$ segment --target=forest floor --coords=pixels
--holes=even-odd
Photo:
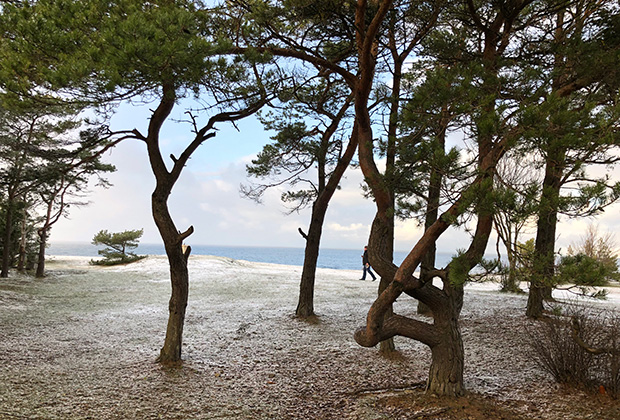
[[[123,267],[88,266],[88,257],[52,257],[48,263],[48,276],[41,280],[15,274],[0,281],[0,419],[356,419],[495,420],[538,419],[551,420],[620,419],[620,403],[605,395],[560,387],[531,359],[527,335],[536,322],[525,318],[526,295],[499,294],[497,284],[485,283],[467,287],[461,321],[465,350],[465,396],[454,400],[424,395],[424,385],[430,365],[430,352],[426,346],[408,339],[396,338],[397,354],[387,359],[375,349],[362,348],[353,341],[353,331],[364,324],[366,313],[376,295],[377,282],[359,281],[358,271],[318,269],[314,307],[318,316],[312,323],[292,317],[296,305],[301,268],[230,260],[226,258],[196,256],[190,258],[190,297],[184,331],[183,364],[165,367],[154,362],[164,341],[170,286],[166,258],[154,256]],[[416,317],[414,300],[402,297],[395,304],[395,312]],[[609,301],[592,304],[609,309],[620,309],[620,291],[612,290]]]

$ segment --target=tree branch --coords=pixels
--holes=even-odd
[[[596,348],[589,345],[581,338],[581,330],[579,322],[576,316],[571,316],[571,332],[573,340],[583,349],[587,352],[594,355],[608,354],[613,355],[620,355],[620,349],[616,348]]]
[[[193,226],[190,226],[184,233],[179,232],[178,242],[183,242],[183,240],[190,236],[194,231],[194,230]]]

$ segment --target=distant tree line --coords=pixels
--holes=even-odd
[[[186,163],[199,146],[215,135],[218,126],[255,115],[276,134],[247,169],[253,180],[244,187],[244,193],[258,201],[267,187],[289,185],[281,198],[295,209],[312,206],[310,226],[299,230],[307,244],[296,315],[301,318],[315,317],[313,295],[320,241],[328,206],[347,168],[354,163],[364,174],[363,193],[373,200],[376,210],[368,242],[370,262],[381,277],[377,299],[369,309],[366,323],[354,335],[360,345],[392,352],[396,335],[426,343],[432,354],[427,391],[441,395],[463,395],[465,357],[458,319],[464,303],[464,287],[473,268],[481,264],[494,230],[508,258],[507,290],[517,290],[521,278],[529,283],[526,315],[536,319],[544,316],[546,302],[556,284],[580,280],[590,261],[576,253],[556,276],[556,241],[559,216],[581,217],[597,215],[620,197],[620,183],[599,168],[612,168],[618,161],[620,14],[613,1],[524,0],[429,2],[391,0],[301,1],[234,0],[216,4],[182,0],[159,2],[75,0],[3,3],[0,21],[0,88],[7,110],[24,100],[98,111],[105,119],[119,102],[150,101],[151,111],[146,132],[131,127],[119,132],[85,136],[104,140],[104,148],[126,138],[144,142],[156,184],[152,197],[152,210],[170,265],[172,291],[166,337],[158,359],[162,362],[181,361],[183,327],[188,299],[188,251],[181,246],[194,227],[178,229],[168,209],[168,198]],[[196,99],[187,111],[186,143],[178,155],[164,156],[160,146],[160,131],[185,98]],[[396,218],[415,218],[425,229],[399,267],[393,261]],[[461,228],[470,233],[470,243],[444,267],[435,267],[436,243],[447,230]],[[423,305],[433,318],[427,321],[393,312],[393,303],[405,294]],[[18,220],[12,200],[24,197],[21,186],[8,188],[2,210]],[[533,243],[524,247],[521,235],[529,224],[536,230]],[[29,165],[44,157],[41,153],[28,155]]]

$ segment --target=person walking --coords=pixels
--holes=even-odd
[[[376,280],[376,278],[370,267],[368,255],[367,246],[364,246],[364,251],[362,255],[363,269],[363,275],[361,279],[359,280],[365,280],[366,276],[367,271],[368,272],[372,278],[372,282]]]

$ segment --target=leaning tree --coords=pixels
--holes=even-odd
[[[458,319],[463,302],[463,285],[468,273],[481,259],[484,254],[493,223],[493,182],[498,162],[518,137],[519,128],[514,126],[513,114],[520,107],[516,95],[520,90],[519,69],[513,66],[524,46],[519,37],[523,30],[531,25],[531,20],[540,19],[545,11],[543,4],[536,10],[527,0],[489,5],[468,2],[451,5],[433,38],[431,53],[438,64],[469,63],[462,67],[461,84],[468,86],[466,99],[472,106],[468,114],[468,141],[472,146],[465,155],[469,157],[471,171],[454,200],[425,232],[399,267],[377,258],[380,253],[374,253],[376,259],[370,261],[378,271],[392,272],[394,279],[370,308],[365,326],[356,332],[355,338],[361,345],[372,346],[384,339],[398,335],[418,340],[431,347],[432,359],[428,385],[429,392],[445,395],[459,395],[464,392],[463,383],[464,354]],[[472,214],[476,216],[474,232],[469,248],[452,261],[447,267],[433,272],[431,276],[442,280],[442,288],[437,287],[414,276],[414,272],[441,235],[462,217]],[[410,295],[430,307],[433,317],[433,324],[395,314],[385,318],[391,304],[404,293]],[[376,200],[389,203],[389,196],[375,180],[377,174],[372,143],[360,140],[360,164]],[[369,247],[381,247],[380,237],[369,243]]]
[[[458,49],[469,50],[461,60],[473,61],[471,77],[465,78],[471,85],[471,101],[476,101],[470,125],[474,129],[475,157],[471,159],[474,171],[456,200],[424,234],[399,268],[388,258],[384,258],[393,238],[389,230],[390,222],[376,219],[373,228],[376,233],[369,242],[371,263],[382,276],[394,279],[380,295],[369,311],[366,326],[354,334],[358,343],[369,347],[397,335],[419,340],[431,346],[433,358],[428,391],[444,395],[457,395],[463,392],[463,349],[458,324],[458,316],[462,303],[462,281],[466,274],[482,257],[492,226],[492,189],[495,166],[517,135],[509,123],[509,107],[502,104],[502,84],[507,66],[504,59],[516,30],[528,26],[522,15],[531,3],[524,2],[504,2],[496,7],[485,5],[480,8],[471,2],[455,5],[453,17],[444,21],[455,25],[447,33],[445,45],[452,54]],[[393,204],[392,195],[375,162],[374,123],[371,114],[371,97],[379,68],[377,64],[382,52],[381,35],[387,29],[387,18],[396,5],[391,1],[368,1],[343,2],[339,13],[354,17],[355,66],[350,70],[326,58],[322,47],[303,44],[306,26],[286,18],[294,17],[296,1],[290,4],[268,3],[256,0],[236,0],[229,3],[241,21],[257,22],[263,31],[255,31],[236,38],[236,51],[240,53],[251,51],[266,53],[315,66],[342,78],[351,91],[354,99],[355,125],[358,138],[359,163],[378,209],[378,217],[389,217]],[[419,281],[413,274],[422,258],[441,235],[462,215],[469,212],[479,215],[476,230],[469,250],[449,269],[437,274],[444,278],[444,288],[440,289]],[[404,291],[432,306],[435,324],[422,323],[399,315],[389,315],[388,309]],[[403,7],[426,7],[421,3],[398,3]],[[534,13],[528,16],[541,16]]]

